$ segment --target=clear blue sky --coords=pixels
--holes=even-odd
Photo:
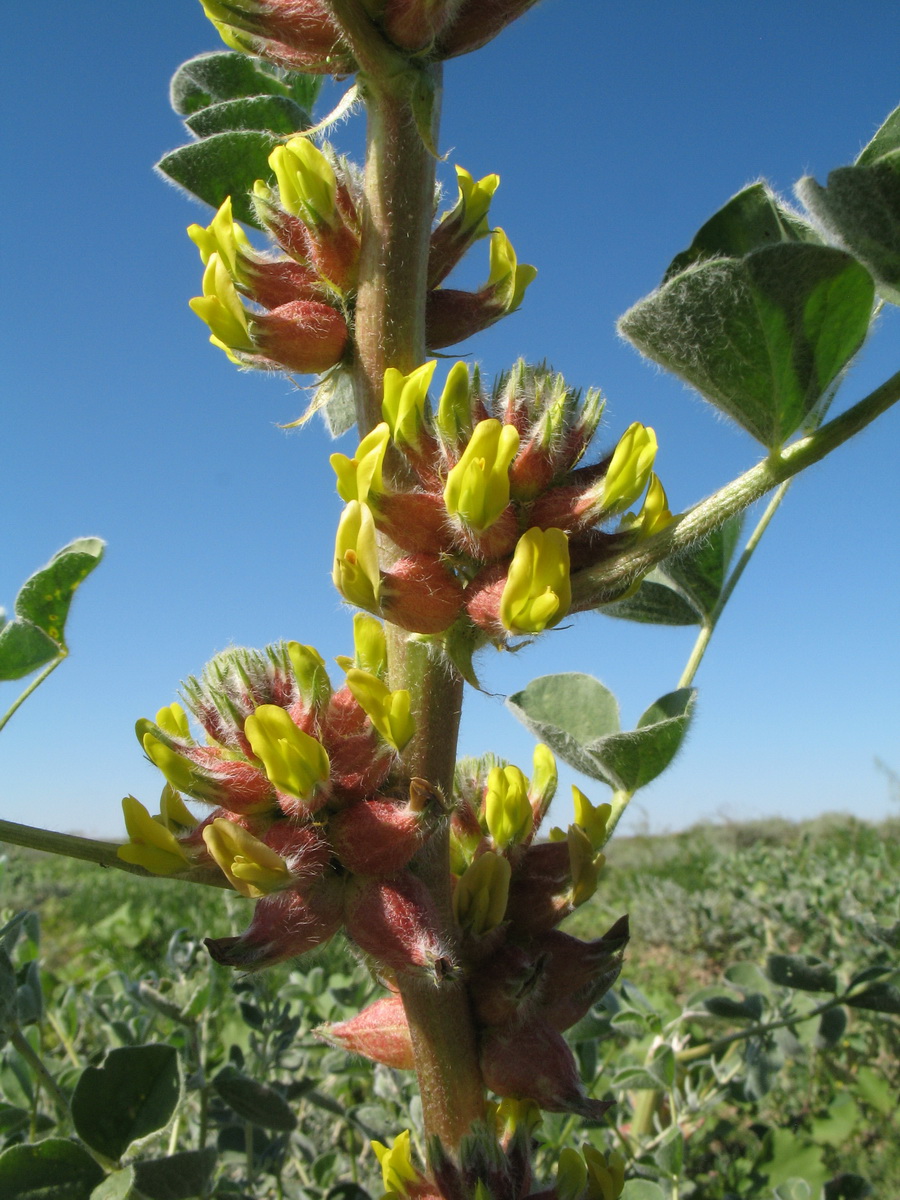
[[[50,827],[112,836],[121,830],[120,797],[130,791],[154,805],[160,782],[133,738],[132,723],[173,699],[180,680],[229,643],[257,645],[283,637],[316,643],[327,656],[348,651],[351,624],[329,583],[331,547],[339,506],[326,458],[333,447],[321,427],[287,435],[278,429],[305,405],[285,380],[237,372],[209,343],[186,301],[200,290],[199,260],[183,229],[204,213],[151,174],[151,163],[186,138],[167,104],[167,79],[183,59],[219,45],[197,2],[164,0],[148,5],[48,3],[37,20],[32,5],[13,6],[3,17],[9,55],[3,75],[2,257],[5,280],[1,602],[9,609],[20,582],[70,538],[93,533],[109,541],[108,558],[77,597],[69,627],[72,657],[16,716],[0,738],[0,816]],[[900,33],[894,0],[870,0],[852,10],[831,0],[602,4],[594,0],[546,0],[492,46],[447,66],[442,146],[451,163],[502,176],[492,215],[539,274],[522,310],[466,347],[493,374],[519,356],[548,359],[575,384],[600,386],[608,397],[606,443],[634,419],[655,426],[661,447],[658,466],[674,508],[684,508],[758,460],[757,445],[616,338],[614,319],[659,282],[662,271],[705,219],[742,185],[762,175],[785,194],[804,172],[820,178],[850,160],[900,98]],[[701,698],[694,731],[676,766],[637,799],[633,821],[673,829],[706,817],[807,816],[835,808],[876,819],[891,809],[874,755],[900,768],[897,629],[900,412],[894,412],[797,483],[726,614],[697,680]],[[587,616],[517,656],[489,654],[481,665],[488,690],[505,694],[552,670],[589,670],[620,695],[625,724],[675,684],[694,635]],[[470,696],[461,745],[465,754],[493,749],[527,766],[533,741],[495,698]],[[891,310],[837,402],[849,404],[898,368],[898,313]],[[363,125],[358,117],[334,140],[358,153]],[[553,816],[569,818],[566,795]]]

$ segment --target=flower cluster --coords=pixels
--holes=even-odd
[[[357,69],[351,51],[323,0],[201,0],[205,12],[227,45],[243,52],[259,56],[280,66],[305,72],[344,75]],[[482,47],[534,4],[537,0],[364,0],[364,6],[380,31],[398,49],[443,60]]]
[[[517,767],[490,759],[459,764],[450,826],[453,903],[459,946],[456,968],[466,983],[479,1039],[480,1066],[485,1084],[500,1097],[530,1101],[548,1111],[567,1111],[598,1118],[609,1104],[589,1099],[583,1090],[574,1058],[562,1034],[588,1012],[617,978],[628,937],[627,917],[621,919],[599,939],[586,943],[557,929],[559,922],[593,894],[604,859],[602,853],[610,805],[594,805],[575,788],[575,821],[566,831],[552,830],[550,842],[535,842],[535,836],[556,790],[556,764],[548,747],[537,746],[531,780]],[[396,1068],[412,1067],[412,1048],[400,997],[389,994],[344,1023],[330,1027],[326,1034],[334,1043]]]
[[[202,295],[190,301],[191,309],[210,327],[210,341],[240,366],[300,373],[322,373],[342,362],[348,352],[357,278],[360,238],[359,183],[349,164],[317,148],[309,138],[298,134],[275,148],[267,159],[276,184],[257,179],[251,200],[260,223],[277,246],[279,253],[257,252],[233,216],[230,196],[223,202],[209,226],[191,225],[187,232],[198,248],[204,265]],[[429,346],[437,350],[472,336],[518,308],[536,269],[520,263],[503,229],[489,230],[487,219],[490,200],[500,181],[496,174],[477,181],[457,167],[458,199],[440,219],[432,234],[425,329]],[[470,292],[440,286],[474,241],[484,237],[490,239],[488,280],[478,291]]]
[[[176,703],[137,723],[136,732],[147,756],[167,777],[159,816],[154,817],[132,796],[122,802],[131,843],[119,848],[120,857],[161,875],[193,869],[221,873],[239,893],[258,900],[251,926],[241,937],[208,940],[209,951],[218,962],[254,970],[300,954],[329,939],[342,925],[362,949],[396,970],[419,969],[437,974],[452,969],[449,954],[434,928],[430,895],[405,867],[445,817],[443,802],[423,780],[400,783],[399,754],[415,733],[407,691],[390,691],[383,679],[385,656],[384,631],[375,619],[360,614],[355,621],[355,656],[340,660],[346,674],[344,685],[334,691],[321,658],[313,648],[292,641],[260,652],[238,649],[223,652],[184,685],[184,702],[206,735],[202,744],[192,737],[186,710]],[[198,824],[181,796],[215,806]]]
[[[535,635],[558,624],[571,608],[571,573],[662,529],[671,519],[664,490],[652,470],[657,447],[654,432],[636,422],[628,428],[611,455],[593,466],[579,466],[596,430],[603,408],[600,394],[591,390],[584,399],[551,370],[519,363],[486,394],[478,374],[459,361],[450,370],[435,410],[427,395],[436,365],[433,360],[405,375],[391,367],[384,375],[383,421],[364,437],[352,459],[343,454],[331,455],[339,493],[346,504],[337,532],[333,576],[335,586],[348,601],[417,634],[442,634],[459,621],[477,637],[503,642],[511,635]],[[384,465],[390,446],[404,456],[416,480],[413,487],[392,488]],[[377,533],[385,533],[404,553],[385,570],[380,566]],[[597,528],[620,517],[615,531]],[[637,514],[625,512],[645,496]]]

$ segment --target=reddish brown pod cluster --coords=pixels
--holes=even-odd
[[[407,375],[390,368],[384,375],[383,421],[363,439],[352,459],[342,453],[331,456],[339,494],[347,503],[337,534],[333,580],[345,599],[414,633],[435,635],[454,630],[446,645],[473,649],[488,639],[502,644],[512,635],[535,635],[558,624],[571,609],[571,572],[599,561],[663,527],[671,519],[664,491],[652,471],[657,444],[653,431],[635,422],[609,456],[593,466],[580,466],[604,408],[599,393],[591,391],[584,398],[554,371],[519,363],[487,393],[478,374],[460,362],[451,368],[436,408],[427,395],[436,364],[430,361]],[[394,489],[387,475],[386,456],[390,446],[405,457],[415,481]],[[403,553],[388,568],[381,567],[376,534],[386,534]],[[647,492],[637,514],[623,514]]]
[[[123,802],[131,843],[120,848],[121,857],[159,874],[194,868],[223,873],[235,889],[258,901],[250,927],[239,938],[209,939],[208,948],[217,962],[253,970],[299,955],[329,939],[342,925],[362,950],[393,971],[414,970],[440,977],[454,969],[451,953],[438,934],[431,896],[406,866],[446,816],[442,801],[423,780],[402,781],[398,755],[414,733],[408,692],[390,691],[383,681],[385,650],[383,629],[372,617],[356,618],[356,657],[342,660],[347,682],[334,691],[318,652],[295,641],[259,652],[239,649],[224,652],[184,685],[184,702],[206,735],[203,744],[193,738],[185,709],[176,703],[160,710],[155,721],[138,721],[137,733],[145,752],[167,778],[160,813],[155,819],[132,797]],[[197,823],[181,796],[214,806],[210,815]]]
[[[501,1097],[530,1101],[548,1111],[569,1111],[596,1118],[609,1106],[585,1095],[574,1057],[561,1033],[581,1020],[616,981],[628,939],[628,918],[621,918],[603,937],[587,943],[558,930],[558,923],[593,893],[604,858],[600,852],[610,811],[609,805],[594,806],[576,789],[576,820],[567,832],[554,830],[548,843],[533,840],[557,786],[555,763],[548,748],[538,746],[531,781],[517,767],[492,760],[459,764],[451,823],[451,856],[454,914],[457,927],[457,974],[465,981],[479,1041],[480,1066],[485,1085]],[[399,996],[389,996],[375,1002],[355,1017],[326,1031],[326,1037],[350,1050],[395,1067],[412,1067],[412,1049]],[[390,966],[385,950],[392,938],[386,927],[372,943],[373,956]]]

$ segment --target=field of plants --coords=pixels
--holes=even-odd
[[[896,954],[900,939],[900,820],[873,827],[843,816],[800,825],[780,823],[701,827],[678,835],[616,839],[597,895],[566,926],[581,937],[595,937],[627,911],[633,934],[622,978],[571,1034],[588,1092],[616,1100],[610,1117],[584,1126],[586,1137],[604,1152],[617,1146],[639,1177],[625,1186],[633,1200],[772,1200],[900,1196],[900,1033]],[[2,861],[2,943],[15,971],[0,978],[8,1037],[0,1056],[0,1144],[7,1152],[6,1196],[115,1199],[137,1192],[153,1200],[223,1197],[361,1200],[384,1192],[371,1139],[389,1142],[399,1130],[422,1128],[413,1076],[350,1056],[314,1032],[354,1014],[376,986],[343,942],[284,967],[242,978],[211,962],[201,938],[239,932],[248,903],[229,891],[140,878],[11,848]],[[542,1177],[552,1176],[560,1150],[583,1123],[573,1116],[546,1114],[535,1132]],[[45,1147],[43,1167],[27,1143]],[[18,1167],[28,1187],[15,1190]]]

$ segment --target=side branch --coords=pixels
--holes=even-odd
[[[900,371],[841,415],[761,462],[734,481],[699,503],[661,532],[610,561],[579,572],[572,577],[573,611],[584,611],[616,599],[642,575],[664,559],[677,554],[708,535],[732,516],[748,507],[771,490],[821,459],[864,428],[900,399]]]

